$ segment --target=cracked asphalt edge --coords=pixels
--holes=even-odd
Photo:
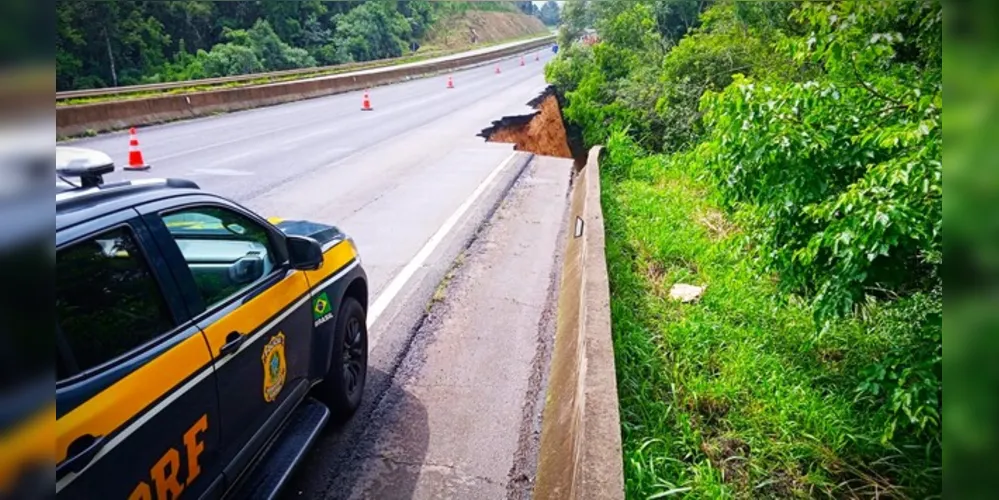
[[[535,354],[533,358],[528,388],[522,408],[517,447],[507,479],[507,499],[531,499],[537,467],[542,417],[557,314],[557,300],[570,206],[566,203],[561,218],[556,250],[552,257],[554,264],[548,278],[548,286],[542,315],[537,325]],[[415,377],[425,365],[427,348],[434,342],[436,333],[452,310],[451,294],[468,278],[461,270],[475,260],[475,256],[486,251],[484,236],[503,218],[511,215],[508,210],[521,192],[522,185],[529,177],[526,166],[492,212],[476,231],[466,247],[455,259],[442,280],[434,298],[428,304],[426,315],[416,328],[410,344],[398,364],[392,376],[394,383],[404,385]],[[378,422],[392,421],[387,415],[395,408],[380,405],[373,413],[379,414]],[[431,465],[457,470],[456,466],[436,463]],[[568,188],[564,195],[567,201],[570,192]],[[354,459],[364,459],[360,455]]]

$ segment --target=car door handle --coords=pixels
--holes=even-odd
[[[246,335],[236,331],[233,331],[228,334],[226,338],[226,342],[220,349],[220,356],[227,356],[236,352],[246,339]]]
[[[56,467],[56,477],[58,479],[71,472],[78,473],[82,471],[95,457],[102,448],[104,443],[103,437],[95,438],[91,434],[86,434],[76,439],[70,444],[67,458]],[[78,451],[73,449],[84,448]]]

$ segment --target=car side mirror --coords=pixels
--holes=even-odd
[[[320,244],[314,239],[307,237],[295,235],[289,235],[286,239],[287,246],[290,264],[293,269],[302,270],[315,270],[322,266],[324,258]]]

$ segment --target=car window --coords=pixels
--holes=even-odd
[[[131,230],[126,227],[120,227],[59,250],[57,254],[56,306],[57,322],[75,362],[75,369],[86,370],[110,360],[170,330],[175,326],[165,300]]]
[[[161,215],[168,230],[176,242],[193,276],[195,284],[207,308],[223,301],[270,274],[275,265],[274,256],[268,232],[262,225],[235,211],[215,206],[203,206],[187,208]]]

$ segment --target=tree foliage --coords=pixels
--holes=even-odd
[[[549,0],[544,4],[543,4],[539,11],[538,16],[546,26],[557,26],[560,22],[560,9],[557,3],[553,0]]]
[[[337,26],[336,41],[344,46],[354,61],[364,61],[382,57],[398,57],[406,50],[411,34],[411,28],[408,21],[403,15],[386,3],[369,2],[336,17],[335,21]]]
[[[316,1],[252,0],[229,2],[198,0],[153,1],[115,0],[58,0],[56,4],[57,30],[56,45],[57,89],[62,90],[138,84],[232,75],[396,57],[417,49],[431,26],[442,16],[471,9],[517,12],[518,5],[512,2],[434,2],[427,0],[379,0],[340,2]]]
[[[932,289],[940,283],[935,272],[942,260],[942,101],[939,5],[912,3],[861,4],[846,3],[830,5],[807,4],[794,12],[793,18],[811,28],[807,36],[783,40],[779,45],[799,64],[817,65],[814,75],[799,82],[769,75],[753,80],[738,75],[724,91],[706,93],[702,105],[711,134],[704,146],[705,157],[727,189],[729,199],[762,206],[769,220],[768,241],[775,249],[775,267],[792,288],[813,291],[820,315],[848,313],[866,295],[885,297]]]

